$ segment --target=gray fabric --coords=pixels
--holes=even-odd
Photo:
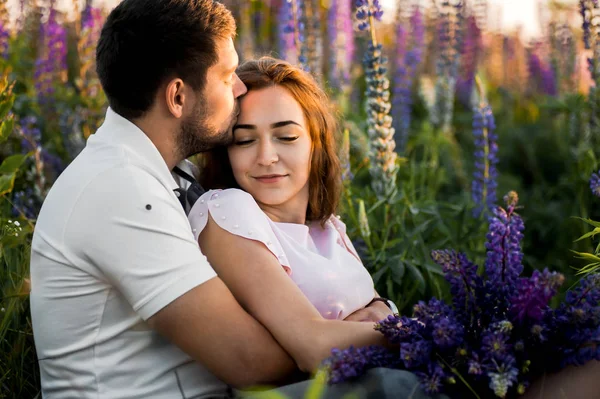
[[[361,399],[383,399],[387,398],[402,399],[448,399],[445,395],[428,396],[419,385],[418,378],[412,373],[406,371],[383,368],[376,368],[368,371],[364,376],[353,382],[327,386],[322,394],[317,398],[340,399],[344,398]],[[259,392],[245,392],[237,391],[235,397],[241,399],[304,399],[309,397],[305,395],[315,380],[308,380],[277,388],[279,389]]]

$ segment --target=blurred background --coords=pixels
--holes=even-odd
[[[406,315],[417,302],[434,296],[445,298],[448,294],[442,270],[429,257],[432,250],[449,248],[466,253],[472,261],[482,266],[485,259],[488,221],[509,191],[516,190],[525,227],[522,245],[525,274],[544,267],[562,272],[566,278],[563,292],[578,280],[578,268],[600,263],[598,249],[590,237],[575,241],[591,229],[579,218],[600,220],[600,180],[597,176],[600,134],[600,10],[597,0],[565,1],[517,0],[357,1],[343,0],[223,0],[236,17],[238,28],[236,44],[241,60],[268,54],[300,64],[326,89],[342,120],[337,144],[344,166],[344,193],[340,211],[352,239],[382,296],[392,298]],[[28,274],[29,248],[37,214],[49,188],[102,122],[107,104],[95,73],[95,47],[104,19],[117,1],[0,0],[0,398],[33,398],[39,393],[39,379],[28,309]]]

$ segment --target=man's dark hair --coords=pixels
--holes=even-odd
[[[158,89],[167,80],[178,77],[197,91],[203,90],[206,80],[206,74],[209,67],[216,64],[218,60],[216,40],[234,37],[236,26],[230,11],[222,4],[213,0],[123,0],[109,15],[102,29],[96,52],[96,69],[111,108],[117,113],[128,119],[140,118],[152,106]]]

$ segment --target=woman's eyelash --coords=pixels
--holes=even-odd
[[[239,140],[234,142],[235,145],[243,145],[248,144],[254,141],[252,140]]]
[[[281,137],[280,140],[291,142],[292,141],[296,141],[294,140],[298,139],[298,136],[290,136],[288,137]]]

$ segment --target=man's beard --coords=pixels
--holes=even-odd
[[[199,153],[208,151],[216,147],[230,145],[233,140],[231,129],[237,118],[239,111],[239,105],[236,100],[236,104],[225,125],[220,130],[209,124],[208,119],[209,113],[207,107],[198,102],[191,116],[185,119],[182,123],[178,137],[176,139],[176,143],[178,154],[182,155],[184,159]]]

